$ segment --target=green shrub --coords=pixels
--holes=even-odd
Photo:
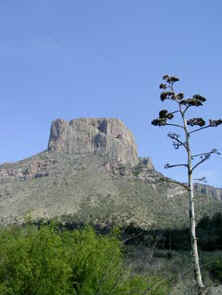
[[[162,295],[169,294],[171,285],[169,281],[166,279],[160,276],[154,275],[156,276],[152,275],[154,276],[150,276],[147,280],[148,286],[149,284],[149,295]]]
[[[18,228],[6,229],[0,233],[0,295],[99,295],[140,295],[152,294],[159,295],[168,294],[169,288],[167,281],[156,284],[157,278],[153,279],[140,276],[132,276],[124,269],[123,264],[122,249],[121,242],[113,235],[104,236],[96,234],[92,228],[88,227],[81,230],[67,231],[51,225],[41,225],[39,229],[33,226],[27,226],[23,228]]]
[[[221,283],[222,281],[222,257],[216,257],[213,259],[214,260],[210,262],[208,266],[208,270],[209,270],[213,280],[214,280]]]
[[[63,244],[62,237],[55,232],[51,227],[43,227],[38,231],[34,229],[25,231],[20,230],[6,231],[0,236],[0,285],[1,295],[6,294],[11,295],[20,294],[52,295],[75,294],[71,291],[72,287],[71,282],[72,270],[68,261],[68,257]]]

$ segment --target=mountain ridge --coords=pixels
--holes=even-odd
[[[133,134],[119,119],[111,118],[80,118],[68,122],[59,118],[52,122],[47,150],[26,159],[13,163],[7,163],[0,165],[0,216],[2,225],[14,222],[22,222],[27,214],[31,214],[32,218],[53,218],[57,216],[74,216],[86,221],[91,218],[95,222],[100,219],[107,222],[115,220],[119,223],[128,223],[132,222],[140,226],[172,226],[176,223],[182,225],[189,221],[187,215],[188,210],[185,192],[182,186],[171,183],[164,183],[160,181],[164,176],[155,169],[150,158],[138,158],[137,149]],[[222,207],[221,199],[217,197],[213,198],[206,194],[205,200],[201,199],[198,210],[200,216],[208,212],[210,207],[212,212]]]

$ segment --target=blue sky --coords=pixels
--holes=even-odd
[[[118,117],[131,129],[135,136],[140,156],[151,156],[156,169],[179,180],[184,180],[184,170],[180,168],[163,170],[164,163],[169,162],[177,163],[183,161],[184,153],[174,150],[167,138],[167,134],[170,129],[152,127],[150,122],[163,106],[159,99],[159,85],[162,75],[167,73],[178,75],[182,79],[178,86],[187,96],[198,93],[208,98],[207,105],[196,113],[207,117],[222,117],[220,86],[222,74],[222,42],[220,37],[222,29],[222,1],[188,1],[106,0],[84,0],[80,1],[70,0],[18,0],[0,0],[0,95],[1,107],[0,124],[1,144],[0,163],[17,161],[46,149],[51,121],[57,118],[69,120],[80,117]],[[221,133],[222,127],[204,131],[195,136],[193,144],[195,152],[205,152],[215,147],[222,151]],[[207,176],[209,184],[222,187],[222,157],[215,157],[198,169],[196,176]]]

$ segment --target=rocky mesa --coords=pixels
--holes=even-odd
[[[135,142],[133,135],[127,127],[119,119],[109,118],[81,118],[79,119],[75,119],[68,122],[61,119],[58,119],[52,122],[48,146],[48,151],[53,151],[62,152],[70,154],[82,154],[91,153],[104,155],[108,155],[111,161],[115,163],[128,164],[131,166],[135,166],[138,162],[137,148]]]
[[[162,182],[163,175],[156,171],[150,158],[142,158],[138,157],[137,149],[133,134],[119,119],[111,118],[82,118],[69,121],[58,119],[52,122],[48,144],[48,148],[44,151],[31,157],[15,163],[5,163],[0,166],[0,223],[5,224],[16,222],[22,222],[27,215],[34,219],[60,217],[68,217],[84,222],[102,222],[133,223],[139,226],[147,227],[151,226],[157,228],[176,225],[182,226],[188,222],[187,198],[184,189],[179,185],[167,182]],[[212,198],[212,194],[202,198],[197,197],[197,211],[199,217],[222,209],[222,203],[217,196]],[[205,191],[202,187],[199,196]]]

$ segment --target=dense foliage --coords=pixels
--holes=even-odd
[[[167,229],[151,230],[147,231],[132,225],[130,225],[123,229],[123,236],[126,236],[127,243],[136,245],[140,244],[145,245],[152,248],[154,244],[156,248],[168,250],[190,250],[190,235],[189,228],[175,229]],[[211,217],[206,215],[202,218],[200,220],[197,225],[197,233],[199,248],[203,251],[222,250],[222,213],[216,213]]]
[[[140,276],[133,276],[125,270],[123,263],[123,258],[121,242],[112,234],[104,236],[96,234],[94,230],[89,227],[79,230],[70,231],[64,230],[60,230],[59,227],[51,225],[42,225],[38,228],[30,225],[22,228],[14,227],[2,230],[0,234],[0,295],[62,295],[111,295],[127,295],[152,294],[159,295],[168,294],[169,289],[169,285],[167,281],[157,277],[150,279]]]

